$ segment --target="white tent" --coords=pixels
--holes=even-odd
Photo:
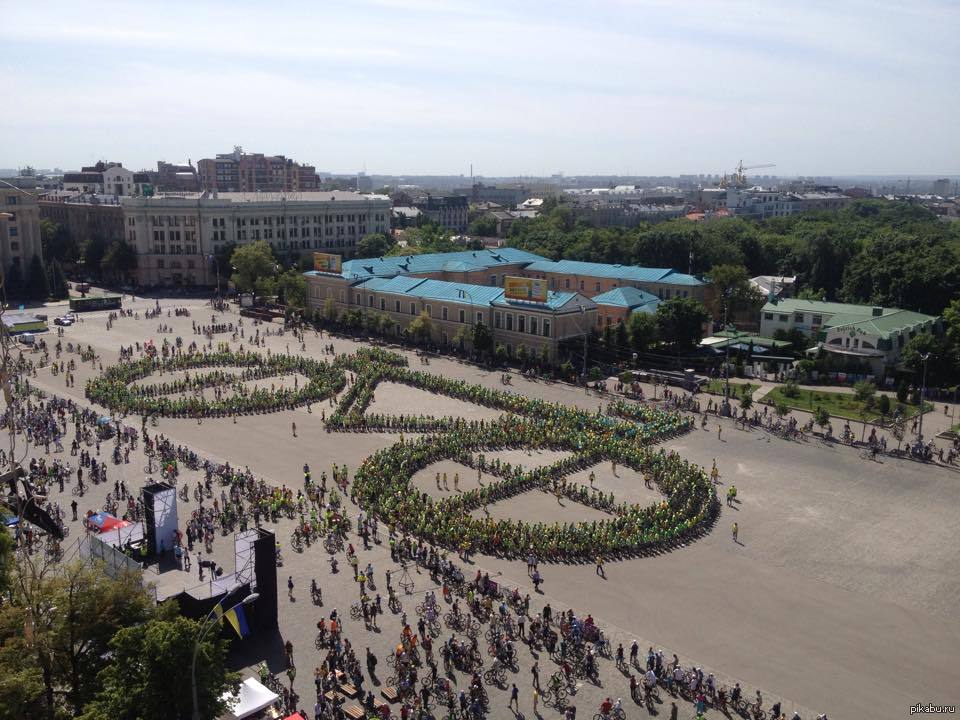
[[[230,717],[240,720],[256,713],[268,707],[278,700],[279,696],[267,688],[254,678],[248,678],[240,684],[239,694],[225,693],[223,697],[226,701],[229,708]]]

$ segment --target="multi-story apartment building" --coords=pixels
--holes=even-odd
[[[241,245],[259,240],[267,241],[278,255],[289,254],[299,255],[312,251],[332,252],[349,257],[355,253],[357,243],[366,234],[388,232],[390,219],[390,200],[387,196],[357,194],[350,192],[307,192],[290,195],[278,193],[205,193],[135,198],[125,198],[122,203],[126,236],[138,253],[138,283],[144,286],[171,285],[214,285],[217,279],[209,259],[229,241]]]
[[[462,233],[466,231],[468,224],[469,202],[466,196],[438,196],[426,195],[416,200],[413,205],[431,221],[456,233]]]
[[[243,192],[302,192],[318,190],[319,184],[315,167],[297,163],[283,156],[269,156],[259,153],[247,154],[238,147],[231,153],[218,155],[212,159],[203,159],[198,162],[200,189],[210,191]]]
[[[3,216],[0,220],[0,270],[5,271],[16,265],[24,272],[35,254],[42,258],[42,246],[39,223],[40,219],[37,196],[31,193],[0,181],[0,212]]]

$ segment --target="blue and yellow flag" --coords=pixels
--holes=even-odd
[[[225,618],[228,621],[241,639],[245,638],[251,633],[244,612],[243,606],[239,605],[225,612],[220,602],[215,606],[214,611],[221,626]]]

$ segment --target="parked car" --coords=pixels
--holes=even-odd
[[[60,326],[71,326],[73,323],[73,319],[66,316],[58,317],[54,319],[54,324]]]
[[[28,345],[35,345],[35,336],[30,333],[25,333],[17,336],[18,341],[23,344]]]

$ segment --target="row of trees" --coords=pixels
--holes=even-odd
[[[960,294],[960,225],[940,222],[932,212],[915,205],[877,200],[858,201],[838,212],[807,213],[763,220],[736,217],[695,223],[683,219],[635,228],[594,228],[576,220],[569,208],[550,200],[540,217],[513,223],[508,243],[552,258],[676,268],[702,275],[711,273],[719,266],[742,266],[749,276],[766,274],[798,276],[798,284],[819,299],[892,306],[940,315],[948,299]]]

